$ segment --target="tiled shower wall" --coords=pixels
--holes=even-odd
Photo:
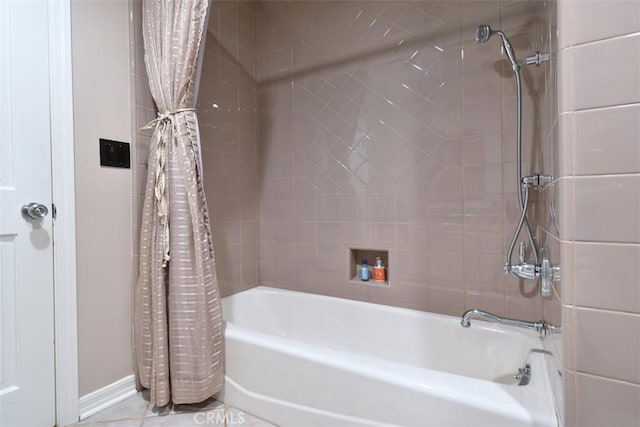
[[[559,0],[558,7],[560,146],[560,230],[563,276],[561,293],[563,324],[566,426],[640,426],[640,222],[640,2],[619,0],[582,2]]]
[[[548,26],[548,1],[446,1],[391,2],[267,1],[256,3],[256,72],[259,112],[260,283],[268,285],[459,315],[465,309],[476,307],[521,318],[539,318],[542,306],[533,285],[506,278],[502,271],[506,247],[518,218],[515,167],[515,81],[501,54],[501,45],[497,36],[481,46],[472,41],[476,27],[483,22],[507,32],[520,58],[544,48]],[[540,171],[545,161],[541,145],[553,122],[546,84],[549,78],[546,66],[523,70],[525,102],[524,117],[525,172]],[[389,249],[389,287],[370,286],[349,280],[349,248]]]
[[[255,83],[254,79],[255,59],[254,3],[249,1],[215,1],[211,3],[197,107],[199,115],[205,190],[211,219],[217,272],[221,293],[224,296],[258,285],[258,171],[256,129]],[[148,86],[141,30],[141,0],[131,0],[132,20],[132,94],[136,95],[132,100],[134,130],[131,136],[133,147],[132,163],[134,167],[133,209],[134,223],[134,284],[137,280],[140,227],[150,141],[150,134],[138,130],[155,117],[155,107]]]
[[[546,1],[295,2],[267,2],[219,1],[212,3],[198,107],[200,115],[206,193],[212,217],[218,275],[223,296],[259,283],[455,314],[471,306],[526,318],[537,318],[542,310],[534,289],[502,275],[505,248],[517,219],[515,176],[515,82],[502,57],[498,38],[479,46],[472,40],[476,26],[482,22],[507,31],[520,57],[538,50],[543,41]],[[551,125],[543,94],[546,77],[543,68],[524,71],[525,91],[525,172],[541,167],[540,138]],[[389,249],[391,288],[373,287],[349,282],[349,248]],[[154,106],[147,87],[140,30],[140,1],[134,1],[133,85],[136,130],[154,118]],[[149,144],[149,136],[134,131],[134,254],[138,253],[139,226]],[[137,255],[134,259],[134,276],[137,280]]]
[[[224,296],[259,283],[455,314],[472,306],[526,318],[537,318],[542,310],[534,289],[502,275],[504,252],[517,218],[515,175],[515,82],[502,57],[498,38],[479,46],[471,39],[478,24],[487,23],[508,33],[521,59],[544,45],[548,1],[299,2],[259,2],[221,1],[212,3],[199,100],[206,191],[213,222],[217,271]],[[525,172],[544,169],[539,145],[552,123],[546,95],[549,74],[543,67],[524,70],[525,89],[524,140]],[[349,248],[389,249],[391,288],[349,283]],[[147,88],[140,30],[140,2],[134,1],[133,60],[136,130],[154,118],[154,106]],[[134,135],[134,255],[137,248],[149,139],[136,131]],[[137,256],[133,275],[137,279]]]
[[[156,117],[155,105],[150,93],[147,74],[145,69],[142,30],[142,0],[129,0],[130,16],[130,34],[133,38],[130,43],[130,69],[132,74],[130,78],[131,85],[130,92],[132,97],[130,110],[132,126],[131,143],[131,164],[133,175],[132,201],[133,230],[133,276],[132,280],[134,285],[137,283],[139,271],[139,253],[140,231],[142,219],[142,211],[147,174],[147,165],[150,143],[150,134],[139,130]]]
[[[199,113],[204,173],[204,183],[208,206],[211,217],[218,279],[222,295],[227,295],[258,285],[258,183],[259,169],[256,134],[257,122],[255,70],[255,3],[248,1],[213,1],[211,5],[197,108]]]

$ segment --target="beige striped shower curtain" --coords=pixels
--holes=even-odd
[[[146,68],[152,95],[158,110],[158,117],[146,127],[153,131],[143,211],[140,248],[140,274],[135,291],[135,352],[138,376],[142,386],[150,389],[151,403],[160,406],[170,403],[195,403],[205,400],[221,389],[223,381],[223,323],[207,207],[203,189],[197,116],[194,107],[196,101],[198,53],[205,29],[208,0],[143,0],[143,31]]]

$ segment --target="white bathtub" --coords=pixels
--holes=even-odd
[[[222,299],[225,320],[226,374],[221,400],[281,426],[396,425],[429,426],[556,426],[557,422],[540,339],[532,333],[475,321],[469,329],[461,327],[459,318],[348,300],[263,287],[259,287]],[[519,387],[513,377],[526,362],[532,366],[532,376],[529,385]]]

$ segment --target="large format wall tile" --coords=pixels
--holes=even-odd
[[[573,89],[573,102],[568,106],[573,110],[578,110],[627,104],[637,102],[640,98],[640,80],[638,76],[640,72],[640,34],[633,34],[622,37],[600,41],[571,48],[572,62],[568,77],[572,81]]]
[[[574,209],[575,239],[579,241],[615,242],[640,243],[640,175],[620,175],[618,176],[584,177],[576,178],[574,182]]]
[[[560,1],[562,34],[560,46],[562,48],[573,45],[634,33],[640,31],[640,3],[634,0],[608,0],[604,1]]]
[[[575,394],[575,423],[568,425],[574,425],[582,427],[599,427],[603,426],[620,427],[636,426],[640,424],[640,386],[636,384],[632,384],[584,374],[576,374]]]
[[[640,383],[640,320],[640,315],[620,313],[599,310],[578,308],[576,312],[576,324],[574,332],[576,337],[576,367],[578,371],[592,374],[636,383]]]
[[[588,110],[571,114],[572,123],[567,137],[572,139],[574,161],[576,175],[587,175],[633,173],[640,173],[640,144],[640,107],[638,104],[612,108]]]
[[[576,288],[576,304],[583,307],[593,307],[635,313],[640,313],[640,250],[640,245],[577,243],[573,245],[575,257],[575,283],[579,285]]]

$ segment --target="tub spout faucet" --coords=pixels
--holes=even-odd
[[[502,324],[536,331],[541,337],[560,332],[561,327],[550,324],[544,320],[533,322],[509,318],[505,318],[477,309],[472,309],[465,312],[461,319],[461,326],[468,328],[471,324],[471,319],[477,318],[485,320],[490,322]]]

